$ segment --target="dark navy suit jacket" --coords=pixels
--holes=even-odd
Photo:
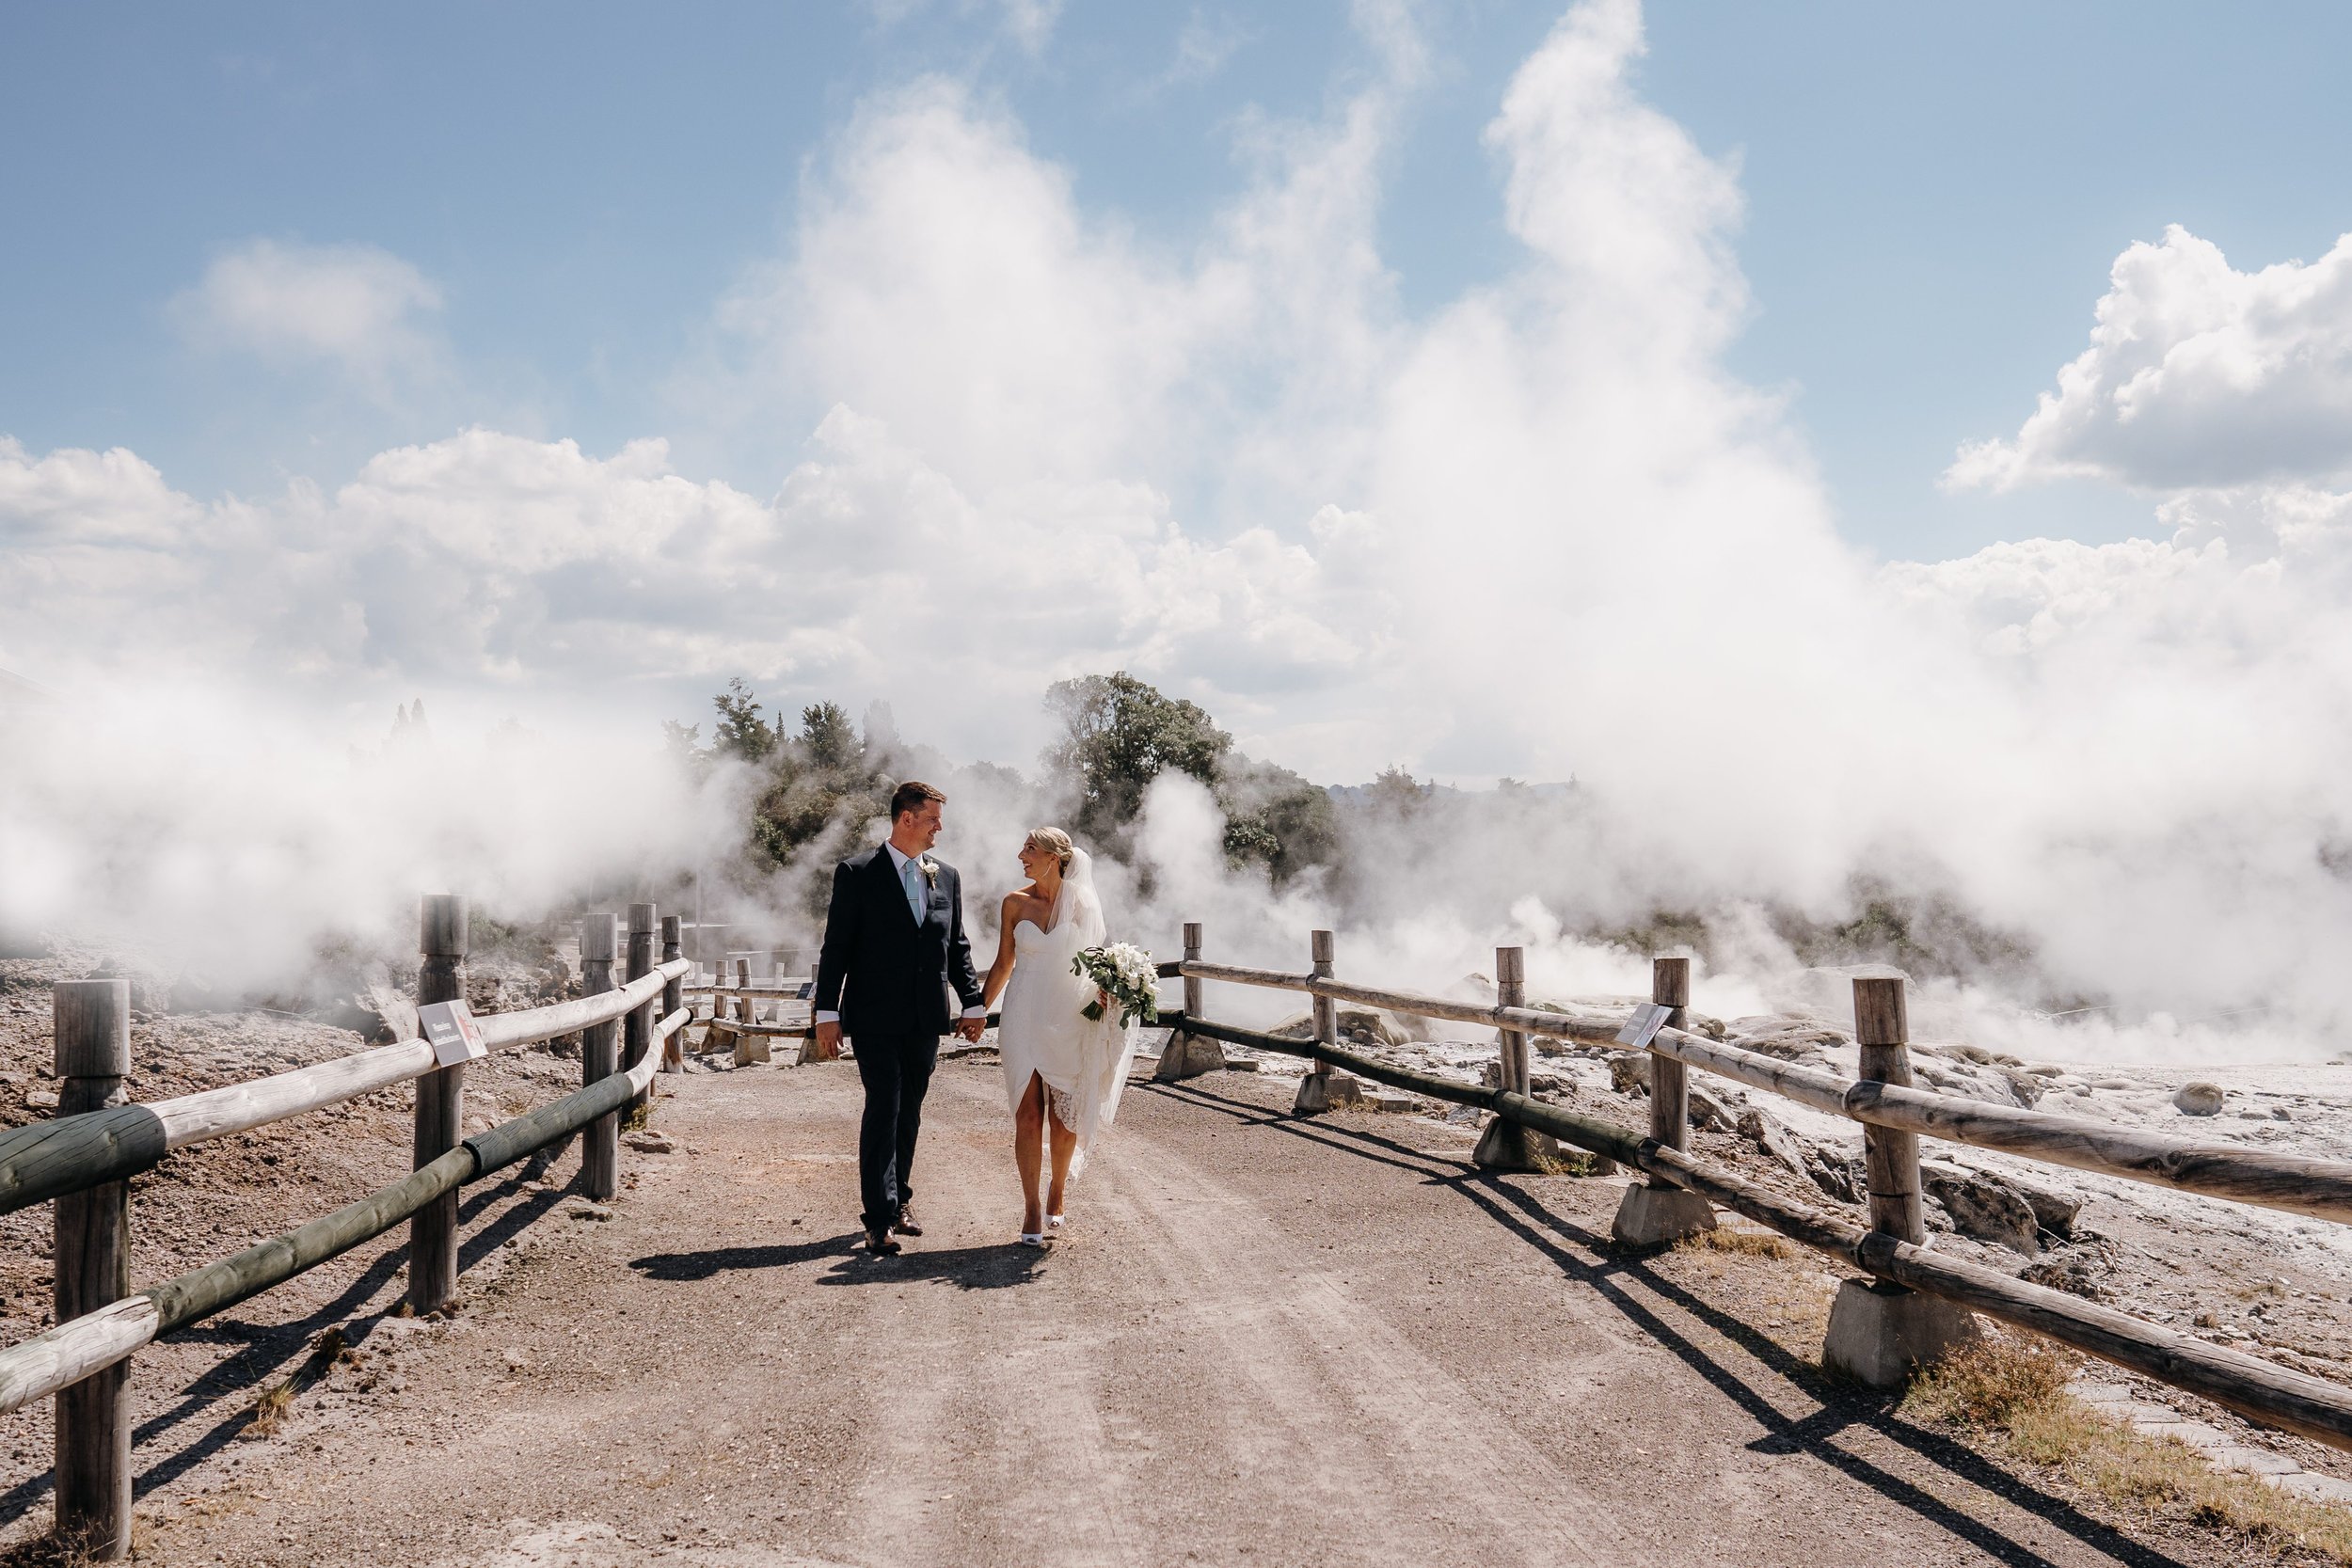
[[[960,879],[955,869],[931,856],[937,874],[926,886],[927,909],[918,924],[886,847],[880,845],[839,863],[835,869],[813,998],[815,1009],[840,1012],[844,1033],[855,1039],[894,1036],[944,1036],[952,1022],[947,994],[950,984],[965,1007],[978,1006],[984,995],[961,917]]]

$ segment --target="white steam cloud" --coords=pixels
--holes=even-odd
[[[2090,347],[2013,439],[1963,450],[1950,482],[2004,485],[2087,473],[2156,492],[2165,539],[2100,546],[2035,540],[1942,563],[1875,566],[1837,537],[1821,484],[1780,405],[1723,367],[1749,304],[1735,255],[1738,180],[1631,87],[1643,30],[1634,0],[1593,0],[1571,10],[1515,76],[1487,132],[1518,263],[1426,317],[1406,313],[1376,244],[1382,183],[1429,53],[1404,13],[1365,7],[1359,22],[1381,67],[1315,122],[1247,127],[1243,188],[1188,253],[1145,244],[967,86],[927,78],[862,103],[809,168],[788,253],[748,273],[717,311],[739,349],[723,400],[814,435],[772,499],[678,473],[659,439],[603,455],[483,429],[378,455],[338,491],[200,502],[129,452],[0,451],[0,561],[20,583],[0,619],[0,664],[80,692],[141,692],[160,668],[342,714],[420,691],[496,713],[594,692],[646,753],[654,714],[691,715],[732,673],[780,705],[886,697],[903,731],[953,755],[1025,763],[1046,738],[1038,696],[1053,678],[1120,666],[1210,708],[1249,752],[1323,780],[1360,780],[1390,762],[1464,778],[1578,779],[1581,790],[1367,839],[1343,875],[1275,894],[1224,868],[1211,803],[1181,780],[1154,790],[1139,837],[1156,889],[1136,934],[1167,948],[1180,918],[1207,920],[1220,954],[1296,964],[1309,925],[1341,923],[1344,970],[1444,986],[1505,940],[1531,943],[1537,991],[1642,989],[1645,954],[1592,938],[1674,911],[1707,916],[1719,937],[1708,1010],[1826,1004],[1766,909],[1842,917],[1858,872],[1941,897],[2026,950],[2029,978],[1928,988],[1929,1026],[2057,1053],[2331,1048],[2352,1007],[2336,954],[2352,939],[2352,758],[2345,352],[2352,249],[2247,276],[2183,231],[2124,252]],[[286,759],[243,816],[214,809],[243,775],[180,768],[170,735],[100,754],[161,792],[91,790],[72,747],[11,758],[0,842],[48,868],[27,885],[71,888],[118,820],[192,845],[413,840],[429,848],[326,856],[349,903],[414,890],[463,846],[444,881],[551,888],[566,875],[561,846],[600,822],[620,860],[711,855],[723,813],[676,807],[653,782],[599,796],[580,758],[545,764],[561,833],[505,836],[530,788],[478,801],[440,775],[387,784]],[[1005,876],[1025,800],[1003,799],[961,818],[976,903]],[[2107,1009],[2059,1026],[2024,1006],[2071,994]]]

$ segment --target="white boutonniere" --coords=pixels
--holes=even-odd
[[[918,863],[928,886],[935,889],[937,885],[939,863],[926,857]]]

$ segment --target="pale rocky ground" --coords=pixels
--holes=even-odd
[[[1434,1105],[1293,1122],[1284,1057],[1236,1071],[1170,1089],[1140,1087],[1078,1206],[1079,1233],[1044,1259],[1004,1246],[1014,1198],[993,1061],[984,1053],[943,1066],[926,1150],[929,1234],[908,1259],[870,1263],[850,1254],[852,1067],[693,1071],[656,1118],[681,1150],[623,1157],[629,1185],[605,1219],[563,1195],[577,1156],[469,1192],[465,1307],[448,1323],[397,1319],[397,1235],[140,1355],[136,1379],[144,1555],[163,1562],[685,1562],[1623,1560],[1757,1562],[2273,1561],[2274,1552],[2171,1521],[2130,1520],[1820,1377],[1811,1368],[1837,1273],[1825,1263],[1689,1253],[1625,1259],[1605,1243],[1622,1180],[1479,1177],[1463,1164],[1477,1120]],[[1952,1232],[1937,1244],[2008,1268],[2044,1266],[2120,1305],[2343,1380],[2346,1257],[2330,1226],[1947,1148],[1963,1169],[2016,1173],[2082,1202],[2070,1240],[2042,1236],[2035,1258]],[[405,1168],[407,1096],[401,1090],[180,1155],[135,1185],[134,1277],[144,1284],[296,1224]],[[2185,1118],[2168,1101],[2182,1074],[2114,1069],[2043,1077],[2018,1066],[2069,1111],[2326,1153],[2352,1112],[2352,1070],[2319,1068],[2207,1072],[2231,1097],[2220,1118]],[[356,1049],[359,1036],[310,1019],[151,1013],[135,1030],[135,1095],[149,1100]],[[1765,1096],[1709,1083],[1728,1118],[1764,1108],[1793,1135],[1786,1163],[1734,1130],[1699,1131],[1693,1148],[1818,1204],[1855,1131]],[[96,960],[0,961],[0,1089],[11,1123],[48,1087],[46,982]],[[2171,1391],[2096,1370],[2090,1391],[2129,1399],[2314,1477],[2352,1475],[2331,1450],[2264,1432]],[[0,1542],[27,1542],[46,1513],[46,1407],[0,1418]],[[531,1049],[474,1069],[469,1126],[546,1101],[577,1081],[577,1063]],[[0,1307],[18,1339],[46,1321],[46,1212],[0,1218]],[[1630,1126],[1647,1104],[1604,1055],[1549,1046],[1538,1089]],[[302,1368],[313,1336],[335,1325],[356,1347],[299,1395],[279,1435],[242,1436],[255,1395]],[[1854,1065],[1820,1025],[1741,1020],[1725,1033]],[[1394,1044],[1398,1060],[1473,1077],[1493,1057],[1491,1040]],[[1921,1052],[1922,1063],[1989,1097],[2002,1067]]]

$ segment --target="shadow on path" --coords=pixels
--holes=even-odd
[[[1748,1446],[1759,1454],[1807,1454],[2012,1568],[2055,1568],[2048,1558],[1939,1497],[1833,1442],[1848,1427],[1859,1427],[1906,1449],[1958,1479],[1983,1488],[2130,1568],[2186,1568],[2179,1560],[2144,1545],[1963,1445],[1899,1418],[1892,1399],[1835,1383],[1772,1338],[1651,1270],[1643,1256],[1618,1254],[1606,1239],[1554,1212],[1515,1180],[1432,1154],[1344,1122],[1306,1119],[1186,1084],[1152,1084],[1138,1087],[1339,1151],[1375,1160],[1454,1191],[1552,1261],[1571,1279],[1587,1286],[1751,1417],[1765,1433]],[[1627,1291],[1631,1281],[1698,1321],[1821,1407],[1804,1418],[1789,1418],[1740,1375]]]
[[[1003,1289],[1030,1281],[1045,1254],[1037,1249],[1002,1245],[906,1251],[887,1258],[871,1257],[858,1244],[863,1233],[854,1230],[810,1242],[721,1248],[693,1252],[651,1255],[631,1260],[630,1266],[650,1279],[665,1282],[701,1282],[727,1271],[787,1268],[830,1259],[834,1265],[816,1282],[822,1286],[898,1285],[914,1281],[939,1281],[968,1290]]]

